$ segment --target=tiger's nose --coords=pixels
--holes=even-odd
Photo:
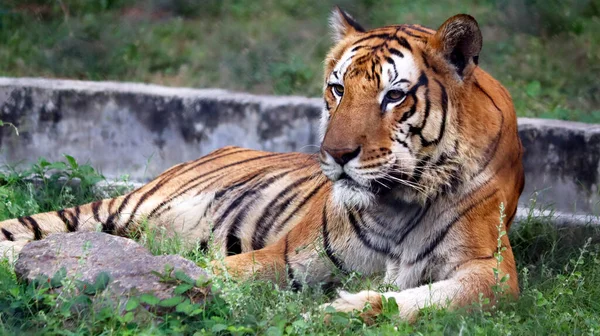
[[[342,166],[346,164],[351,160],[357,157],[361,150],[361,145],[353,149],[351,148],[333,148],[323,147],[323,150],[329,154],[333,158],[335,162]]]

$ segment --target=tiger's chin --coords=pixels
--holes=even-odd
[[[376,197],[376,192],[370,188],[361,185],[353,180],[347,179],[340,179],[333,183],[332,200],[334,204],[341,208],[349,208],[362,209],[367,208],[375,203]]]

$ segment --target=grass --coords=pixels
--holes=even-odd
[[[0,261],[0,334],[28,334],[69,335],[110,334],[126,335],[149,334],[201,335],[206,334],[240,335],[249,334],[284,335],[320,334],[325,335],[374,335],[403,333],[418,334],[461,334],[465,335],[550,334],[592,335],[600,333],[600,321],[597,317],[600,312],[600,234],[597,227],[553,227],[550,217],[535,217],[532,207],[531,215],[519,222],[509,233],[517,261],[520,275],[521,297],[518,301],[500,300],[491,311],[482,310],[477,302],[467,311],[423,310],[416,324],[408,324],[395,317],[396,305],[392,302],[387,303],[384,313],[370,326],[353,314],[333,313],[329,323],[324,323],[324,313],[317,310],[318,305],[330,301],[333,295],[316,288],[295,292],[261,281],[235,282],[225,275],[214,278],[212,284],[218,293],[213,301],[203,305],[191,303],[178,296],[172,301],[160,301],[150,295],[130,298],[123,313],[118,313],[108,305],[90,301],[89,294],[81,293],[71,296],[50,293],[47,287],[21,283],[15,277],[13,266],[6,260]],[[82,165],[67,156],[64,162],[47,162],[43,160],[28,169],[13,169],[0,175],[0,220],[69,206],[125,192],[114,185],[108,192],[98,186],[103,177],[87,165]],[[214,252],[203,253],[161,229],[148,229],[135,238],[154,254],[180,254],[205,268],[214,257]],[[368,288],[389,290],[377,285],[376,279],[365,279],[359,274],[350,274],[342,286],[350,292]],[[166,272],[164,280],[178,283],[183,293],[190,288],[184,278]],[[54,277],[53,286],[69,287],[69,279]],[[175,306],[165,315],[155,315],[156,309],[162,306]]]
[[[435,28],[451,15],[461,12],[473,14],[480,23],[484,36],[484,46],[480,65],[507,86],[514,98],[517,113],[522,116],[556,118],[600,123],[600,26],[600,0],[448,0],[429,2],[402,0],[312,0],[308,1],[286,0],[214,0],[204,1],[182,0],[7,0],[0,5],[0,74],[8,76],[35,76],[100,80],[142,81],[174,86],[217,87],[256,93],[320,96],[322,84],[322,61],[330,43],[326,18],[334,4],[341,5],[368,27],[400,23],[419,23]]]

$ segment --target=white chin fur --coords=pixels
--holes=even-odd
[[[344,183],[340,183],[343,181],[339,181],[333,184],[332,200],[334,204],[341,208],[345,207],[356,208],[360,209],[365,208],[372,204],[374,201],[375,195],[371,192],[365,189],[359,188],[360,187],[349,186]]]

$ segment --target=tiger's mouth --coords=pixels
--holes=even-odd
[[[362,185],[355,180],[351,177],[345,172],[343,172],[334,183],[339,184],[345,187],[350,188],[360,188],[367,189],[370,187],[364,186]]]

